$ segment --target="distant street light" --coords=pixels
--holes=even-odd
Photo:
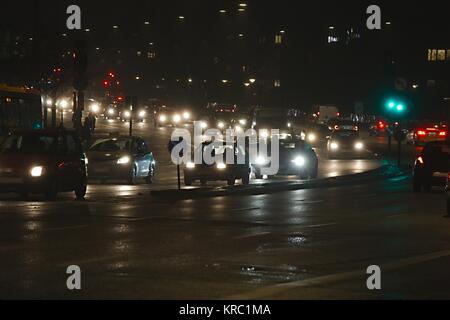
[[[184,16],[180,16],[178,17],[180,20],[184,20],[186,18]]]
[[[256,82],[256,79],[252,78],[248,80],[251,82],[249,83],[253,83],[252,84]]]
[[[226,84],[227,82],[228,84],[228,80],[224,79],[223,78],[222,83]]]
[[[145,25],[149,25],[151,23],[149,21],[145,21],[144,23]]]

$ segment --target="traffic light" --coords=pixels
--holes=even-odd
[[[392,112],[401,113],[405,111],[406,109],[404,102],[397,100],[393,99],[389,99],[386,103],[386,107],[388,111]]]

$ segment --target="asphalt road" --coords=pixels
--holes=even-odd
[[[231,196],[178,201],[151,197],[148,190],[175,185],[171,179],[173,167],[167,162],[166,144],[171,130],[167,128],[155,130],[143,124],[136,128],[136,134],[145,136],[155,151],[159,165],[158,181],[154,186],[99,185],[90,185],[86,202],[73,201],[73,195],[62,195],[57,202],[44,202],[38,195],[26,201],[4,194],[0,203],[0,298],[87,298],[194,299],[227,298],[261,299],[396,298],[450,298],[448,270],[450,259],[450,220],[445,215],[445,195],[439,189],[427,194],[412,194],[410,177],[405,176],[336,188],[301,190],[254,196]],[[321,175],[352,173],[379,165],[379,160],[328,160],[321,158]],[[77,264],[82,270],[82,291],[71,291],[66,288],[66,267]],[[366,270],[369,265],[380,265],[382,273],[382,290],[369,291],[366,286]],[[124,124],[105,124],[107,130]]]

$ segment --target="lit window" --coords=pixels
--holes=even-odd
[[[148,59],[155,59],[156,57],[156,53],[154,52],[148,52],[147,55]]]
[[[275,43],[277,44],[281,44],[282,42],[282,36],[280,35],[276,35],[275,38]]]
[[[141,51],[137,51],[137,56],[140,57],[141,57],[142,53]]]
[[[444,61],[446,58],[446,50],[440,49],[441,50],[437,50],[437,60],[440,61]]]
[[[281,81],[278,79],[277,78],[274,82],[274,87],[281,87]]]
[[[437,59],[437,50],[433,49],[430,49],[429,52],[429,61],[436,61]]]

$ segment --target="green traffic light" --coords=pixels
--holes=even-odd
[[[397,105],[397,111],[403,111],[404,110],[404,106],[402,104],[398,104],[400,105]]]
[[[388,107],[391,109],[395,107],[395,102],[392,101],[388,103]]]

